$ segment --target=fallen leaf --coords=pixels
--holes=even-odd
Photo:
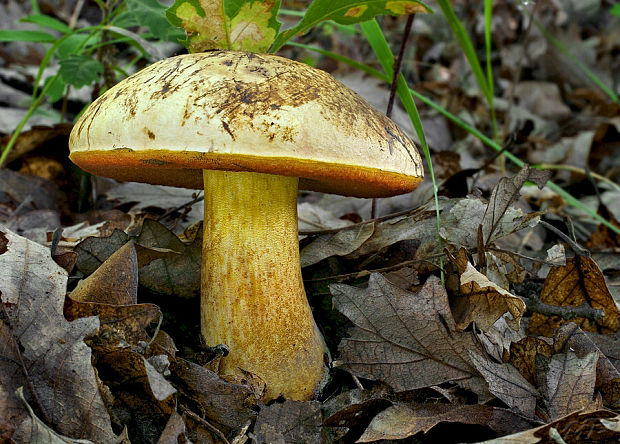
[[[0,325],[2,339],[14,338],[20,349],[13,347],[14,341],[1,341],[0,350],[4,363],[0,368],[4,396],[12,398],[14,390],[20,386],[32,386],[42,409],[56,431],[70,437],[90,439],[95,442],[116,442],[116,437],[111,428],[110,417],[100,396],[97,379],[91,363],[91,350],[84,342],[84,338],[98,331],[98,321],[92,317],[69,322],[65,320],[62,309],[66,291],[67,273],[54,262],[50,256],[49,249],[20,237],[0,226],[0,264],[0,294],[6,314]],[[28,371],[27,380],[19,364],[21,356]],[[18,405],[13,399],[12,406]]]
[[[620,416],[607,410],[599,410],[592,412],[576,412],[542,426],[514,434],[486,441],[481,444],[557,444],[558,440],[551,435],[552,430],[556,431],[559,436],[568,443],[582,443],[586,442],[599,443],[610,443],[617,442],[620,437],[620,431],[617,430],[617,426],[620,422]]]
[[[565,353],[556,354],[549,358],[539,355],[537,361],[537,380],[550,420],[555,420],[576,411],[593,411],[600,408],[599,404],[594,398],[594,392],[596,377],[596,366],[598,358],[598,354],[594,352],[588,354],[581,359],[573,352],[569,351]]]
[[[16,392],[17,398],[21,400],[32,420],[29,424],[28,421],[24,421],[16,432],[14,438],[19,442],[58,444],[93,444],[91,440],[69,438],[65,436],[61,436],[51,429],[36,416],[32,409],[28,404],[24,397],[23,391],[23,387],[19,387]]]
[[[134,182],[126,182],[117,185],[106,192],[106,197],[110,200],[115,201],[124,208],[129,208],[129,214],[135,214],[149,212],[155,212],[160,215],[176,209],[182,214],[182,221],[184,226],[192,225],[203,220],[204,210],[204,206],[202,201],[197,202],[190,204],[196,200],[196,190],[191,190],[182,188],[156,185]]]
[[[202,250],[202,237],[197,237],[189,244],[185,244],[173,233],[158,222],[148,219],[144,223],[136,242],[146,247],[161,248],[173,251],[163,259],[157,259],[140,268],[140,285],[156,294],[186,298],[195,297],[200,291],[200,281]]]
[[[253,434],[259,443],[279,443],[296,442],[312,444],[322,444],[322,421],[321,406],[319,402],[315,401],[302,402],[296,401],[286,401],[282,403],[275,403],[262,408],[256,421]]]
[[[484,398],[488,395],[486,384],[480,377],[466,352],[479,348],[471,334],[457,331],[448,303],[447,295],[444,288],[436,277],[430,277],[420,291],[416,294],[397,288],[377,272],[370,275],[367,289],[362,289],[341,284],[331,284],[330,288],[336,308],[356,325],[348,332],[350,337],[342,339],[339,349],[344,368],[358,377],[384,381],[398,391],[403,391],[432,386],[451,381],[475,392]]]
[[[568,324],[555,331],[554,340],[554,347],[558,350],[570,350],[575,352],[578,357],[582,358],[589,353],[595,351],[598,355],[598,359],[596,369],[596,384],[595,388],[601,393],[604,402],[611,408],[618,408],[620,405],[620,372],[594,343],[587,334],[574,324]]]
[[[490,392],[510,407],[516,409],[528,418],[532,418],[535,416],[536,400],[539,395],[538,390],[523,377],[516,368],[509,364],[498,364],[485,357],[470,351],[469,355],[477,370],[481,373],[488,384]]]
[[[551,345],[539,338],[531,336],[528,336],[510,345],[510,353],[503,360],[518,369],[520,374],[531,384],[535,385],[537,383],[536,378],[536,356],[539,355],[545,356],[550,358],[554,352]]]
[[[328,257],[335,256],[344,256],[358,249],[374,232],[374,223],[366,223],[345,228],[333,233],[319,236],[309,244],[301,249],[300,254],[301,266],[304,267],[312,265]]]
[[[552,267],[545,281],[540,297],[541,302],[548,304],[567,307],[576,306],[587,304],[594,308],[602,308],[605,312],[605,316],[594,323],[587,319],[578,317],[569,321],[555,316],[550,317],[534,312],[529,323],[529,333],[552,337],[555,329],[570,322],[574,322],[586,331],[608,334],[618,332],[620,311],[616,305],[607,287],[603,274],[592,259],[582,256],[577,256],[568,260],[565,266]]]
[[[499,362],[503,359],[505,353],[510,350],[512,344],[521,340],[526,336],[525,329],[523,325],[516,331],[509,326],[508,321],[511,315],[507,313],[501,317],[486,331],[476,329],[475,333],[483,345],[488,355],[492,357]]]
[[[519,98],[519,104],[530,111],[546,119],[551,119],[555,120],[565,118],[571,115],[571,109],[563,102],[557,83],[537,81],[523,81],[515,86],[515,96]]]
[[[28,209],[57,209],[65,198],[56,184],[50,181],[34,176],[25,175],[3,167],[0,171],[0,194],[5,194],[7,198],[11,199],[15,207],[21,206],[21,211]]]
[[[481,222],[484,244],[487,245],[492,241],[494,233],[500,229],[500,225],[503,223],[506,213],[509,208],[520,196],[519,192],[524,183],[529,180],[536,183],[541,190],[551,175],[551,171],[543,171],[530,169],[528,165],[524,165],[520,172],[510,178],[502,178],[492,192],[488,205]]]
[[[386,385],[380,385],[367,390],[353,389],[342,393],[330,399],[323,403],[322,408],[325,419],[322,424],[326,427],[332,427],[339,431],[343,437],[347,432],[356,430],[360,428],[364,428],[375,415],[393,404],[389,399],[391,394]]]
[[[185,426],[183,419],[177,412],[173,412],[168,421],[162,433],[157,442],[157,444],[177,444],[187,442],[187,438],[185,435],[186,431]]]
[[[6,159],[6,164],[10,163],[47,142],[48,142],[60,136],[68,137],[73,126],[71,123],[62,123],[51,126],[34,126],[29,130],[21,132],[15,144]],[[0,146],[6,146],[11,136],[11,134],[0,138]]]
[[[453,299],[452,309],[459,330],[464,330],[473,320],[484,331],[489,330],[496,321],[507,312],[512,315],[512,319],[506,319],[507,323],[514,330],[518,332],[521,318],[526,308],[525,302],[520,298],[503,289],[491,281],[467,262],[460,276],[461,296]]]
[[[566,256],[564,246],[561,244],[557,244],[547,250],[547,254],[546,261],[551,263],[555,266],[566,266]]]
[[[76,247],[74,251],[79,255],[76,263],[76,267],[83,275],[88,276],[94,272],[109,257],[129,240],[129,236],[120,230],[115,229],[112,234],[106,237],[89,237],[80,242]]]
[[[395,404],[375,416],[361,437],[355,442],[371,442],[381,440],[395,440],[404,439],[421,432],[425,433],[440,423],[449,423],[472,424],[489,427],[496,431],[507,429],[506,425],[510,424],[510,430],[523,430],[532,424],[507,410],[484,405],[419,404]]]
[[[98,373],[102,380],[110,387],[113,397],[112,411],[129,426],[133,442],[152,442],[159,438],[164,430],[170,416],[175,411],[176,401],[174,395],[177,391],[141,354],[127,349],[119,349],[107,352],[98,358],[97,365]]]
[[[79,282],[77,286],[71,293],[71,297],[74,301],[83,302],[95,302],[116,305],[137,304],[138,282],[138,264],[136,251],[133,242],[128,242],[116,251],[87,278]]]
[[[257,404],[257,400],[249,387],[242,385],[229,383],[220,378],[216,373],[198,365],[182,359],[178,358],[171,365],[172,379],[183,395],[189,398],[191,402],[197,404],[201,412],[210,423],[227,435],[236,433],[247,423],[256,416],[255,408]]]

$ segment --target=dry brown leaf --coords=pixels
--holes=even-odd
[[[260,443],[283,443],[294,442],[312,444],[322,444],[322,423],[321,404],[316,401],[303,402],[293,401],[286,401],[282,403],[275,403],[261,409],[254,427],[254,437]]]
[[[197,191],[182,188],[147,184],[146,183],[126,182],[107,190],[106,195],[108,199],[117,201],[125,207],[132,205],[129,211],[132,214],[140,214],[151,211],[159,214],[182,207],[195,199]],[[178,211],[183,214],[182,224],[178,224],[178,228],[188,226],[202,221],[204,216],[204,209],[203,202],[199,201]]]
[[[610,248],[620,248],[620,234],[613,231],[607,226],[599,223],[595,232],[591,234],[590,238],[587,241],[585,246],[589,249]],[[605,205],[601,205],[598,212],[602,217],[616,227],[620,229],[620,222],[618,222]]]
[[[157,444],[172,444],[187,443],[187,438],[185,435],[186,431],[185,426],[183,419],[177,412],[173,412],[168,421],[162,433],[157,442]]]
[[[220,378],[217,374],[196,364],[177,358],[171,365],[172,379],[183,395],[189,397],[193,403],[197,404],[202,414],[212,424],[227,435],[236,433],[247,423],[256,416],[255,408],[257,404],[257,400],[250,388],[243,385],[229,383]]]
[[[510,178],[502,178],[493,190],[487,207],[481,222],[484,244],[488,245],[492,240],[497,231],[503,231],[501,226],[504,222],[507,211],[510,207],[520,196],[519,192],[524,183],[528,180],[536,183],[541,190],[551,175],[550,171],[531,170],[528,165],[524,165],[522,169],[514,176]]]
[[[42,145],[47,142],[57,137],[62,136],[68,137],[73,126],[71,123],[61,123],[51,126],[33,126],[30,130],[21,132],[18,137],[15,144],[6,159],[7,164]],[[10,134],[0,138],[0,146],[6,146],[9,140],[12,135]]]
[[[202,237],[197,237],[189,244],[182,243],[177,236],[160,223],[148,219],[143,222],[142,230],[137,240],[139,244],[148,247],[172,250],[164,259],[157,259],[140,268],[140,285],[152,292],[157,294],[187,298],[195,297],[200,291],[200,281],[202,246]]]
[[[140,354],[127,349],[120,349],[111,351],[99,357],[97,364],[98,374],[109,387],[114,397],[112,409],[118,417],[122,417],[124,423],[131,425],[132,441],[137,442],[152,442],[157,440],[163,431],[170,416],[175,411],[176,403],[175,394],[177,390]]]
[[[91,316],[98,316],[100,323],[99,333],[88,340],[89,345],[100,352],[112,351],[113,349],[131,346],[136,347],[142,342],[149,342],[150,338],[144,329],[152,322],[160,317],[161,313],[158,307],[152,304],[137,304],[138,278],[138,262],[134,244],[130,241],[115,252],[92,274],[86,279],[80,282],[76,288],[66,299],[64,309],[65,316],[70,320]]]
[[[473,424],[490,427],[499,432],[503,430],[522,430],[532,425],[528,422],[507,410],[484,405],[419,404],[396,404],[375,416],[357,442],[371,442],[379,440],[394,440],[407,438],[421,432],[425,433],[440,423],[450,423]]]
[[[469,352],[470,358],[477,369],[483,376],[488,383],[490,392],[510,407],[516,409],[527,417],[532,418],[535,416],[536,400],[539,395],[538,390],[524,378],[515,367],[509,364],[498,364],[483,356],[473,352]]]
[[[129,240],[129,236],[121,230],[115,229],[109,236],[103,237],[89,237],[80,242],[76,247],[74,251],[78,254],[78,259],[76,263],[76,267],[83,275],[88,276],[101,266],[102,263]]]
[[[486,441],[480,444],[556,444],[560,441],[552,435],[553,431],[568,444],[595,443],[617,443],[620,438],[620,431],[618,427],[620,423],[620,416],[608,410],[600,410],[592,412],[576,412],[542,426],[522,432]]]
[[[464,249],[461,249],[455,261],[460,273],[460,288],[461,296],[452,299],[452,311],[456,321],[458,329],[464,330],[471,322],[475,322],[484,331],[488,331],[498,319],[508,312],[512,315],[512,319],[505,319],[509,326],[515,331],[519,330],[521,318],[526,308],[525,302],[520,298],[513,295],[488,279],[485,275],[477,271],[467,259]]]
[[[336,308],[356,325],[349,331],[350,337],[342,339],[339,348],[344,368],[357,376],[386,382],[397,391],[403,391],[432,386],[451,381],[475,392],[482,398],[488,397],[486,386],[471,362],[466,350],[477,350],[478,346],[472,334],[457,331],[448,303],[446,291],[437,277],[430,277],[420,291],[416,294],[397,288],[378,273],[372,273],[366,290],[341,284],[331,284],[330,288]]]
[[[536,355],[542,355],[550,358],[553,354],[553,347],[542,339],[531,336],[528,336],[510,345],[510,354],[504,357],[504,361],[518,369],[520,374],[530,383],[536,385]]]
[[[568,321],[555,316],[550,317],[537,313],[532,314],[529,324],[529,333],[552,337],[555,329],[570,322],[576,323],[585,331],[607,334],[618,332],[620,313],[607,287],[603,274],[592,259],[582,256],[577,256],[568,260],[565,266],[553,267],[546,278],[540,297],[541,301],[548,304],[567,307],[587,304],[594,308],[602,308],[605,312],[605,316],[594,323],[587,319],[578,317]]]
[[[556,331],[554,338],[554,348],[557,350],[570,350],[575,352],[578,357],[582,358],[587,354],[594,351],[598,352],[598,358],[596,370],[596,388],[601,394],[605,403],[612,408],[616,408],[620,407],[620,372],[599,349],[587,334],[574,324],[567,324]]]
[[[328,257],[335,256],[344,256],[354,251],[362,245],[374,232],[374,223],[369,223],[358,225],[335,232],[320,236],[301,249],[300,254],[301,266],[304,267],[312,265]]]
[[[354,389],[344,392],[326,401],[322,406],[325,419],[323,425],[327,427],[339,428],[343,435],[350,430],[354,430],[367,425],[372,418],[378,413],[391,405],[390,396],[390,392],[385,385],[380,385],[369,390]]]
[[[87,343],[98,352],[107,352],[117,348],[138,347],[141,342],[149,342],[150,338],[144,329],[161,316],[160,308],[153,304],[115,305],[75,301],[67,296],[64,309],[65,316],[70,320],[92,316],[97,316],[100,322],[100,327],[97,334],[88,338]]]
[[[115,305],[137,304],[138,280],[138,264],[136,252],[133,242],[128,242],[114,253],[86,279],[79,282],[75,290],[71,292],[71,298],[78,302],[94,302]]]
[[[510,284],[518,284],[523,282],[527,275],[526,269],[522,266],[518,257],[508,253],[495,251],[491,252],[485,252],[487,266],[483,272],[491,281],[496,283],[506,290],[510,289]]]
[[[594,411],[601,407],[600,402],[594,399],[594,392],[596,377],[596,368],[598,355],[595,351],[580,358],[572,351],[556,354],[549,358],[539,355],[537,361],[537,376],[538,386],[543,398],[550,421],[555,420],[576,411]]]
[[[55,429],[64,435],[76,438],[88,438],[95,442],[115,442],[116,438],[111,427],[109,415],[100,396],[97,379],[91,363],[91,350],[84,342],[84,338],[96,332],[99,324],[94,317],[68,322],[64,318],[62,309],[66,289],[67,273],[51,259],[49,249],[22,238],[0,226],[0,288],[1,296],[6,315],[0,322],[0,354],[4,362],[0,369],[0,391],[13,407],[20,407],[13,397],[14,390],[20,386],[32,386],[41,407]],[[24,415],[16,415],[13,409],[10,417],[5,419],[24,420]],[[28,380],[19,364],[21,356],[28,371]],[[13,338],[19,346],[19,352],[14,346]],[[25,393],[31,402],[30,393]]]

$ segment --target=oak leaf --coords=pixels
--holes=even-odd
[[[362,289],[341,284],[331,284],[330,288],[336,308],[355,324],[349,332],[350,337],[342,339],[339,348],[344,368],[357,376],[386,382],[397,391],[403,391],[432,386],[452,381],[477,393],[484,398],[489,396],[486,385],[473,365],[466,351],[478,349],[478,345],[472,334],[457,331],[450,309],[446,292],[438,278],[430,277],[421,290],[416,294],[398,288],[378,273],[372,273],[369,279],[368,288]]]
[[[96,442],[113,442],[117,440],[111,428],[110,418],[100,395],[97,377],[91,363],[91,349],[84,343],[84,338],[96,332],[100,323],[93,317],[67,322],[63,315],[63,303],[66,291],[67,273],[52,260],[49,249],[10,232],[0,225],[0,294],[4,315],[0,321],[0,356],[4,363],[0,367],[0,395],[14,406],[10,413],[15,420],[30,420],[14,409],[20,406],[12,396],[18,386],[30,386],[34,391],[40,407],[56,431],[73,438],[86,438]],[[21,358],[29,376],[24,376],[23,369],[19,364]]]
[[[570,322],[574,322],[586,331],[604,334],[612,334],[618,331],[620,312],[611,295],[601,271],[592,259],[584,256],[577,256],[567,260],[565,266],[558,266],[551,269],[546,279],[539,299],[544,303],[552,305],[568,307],[586,304],[596,309],[603,309],[605,313],[604,317],[594,322],[582,317],[577,317],[571,320],[562,319],[556,316],[548,316],[535,312],[530,319],[529,328],[529,333],[552,337],[555,329]]]

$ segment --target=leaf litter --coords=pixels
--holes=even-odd
[[[450,426],[467,431],[462,440],[482,440],[499,435],[492,442],[557,442],[558,436],[567,441],[614,442],[619,435],[618,276],[620,269],[618,235],[602,225],[597,226],[544,185],[551,173],[526,167],[508,176],[496,173],[479,141],[458,133],[445,118],[425,110],[423,119],[440,179],[440,212],[439,245],[433,204],[427,203],[428,183],[412,196],[378,201],[378,216],[370,220],[369,201],[324,198],[308,193],[300,196],[301,256],[309,299],[332,347],[333,366],[330,380],[320,397],[310,402],[283,401],[263,405],[253,375],[234,381],[219,378],[216,363],[225,358],[226,349],[201,344],[196,334],[200,272],[202,203],[197,193],[140,184],[100,184],[95,213],[76,215],[75,197],[65,181],[66,161],[40,148],[66,138],[68,126],[33,127],[21,135],[8,168],[0,169],[0,354],[6,364],[0,365],[0,437],[25,442],[365,442],[414,439],[424,442],[450,442]],[[536,31],[517,43],[518,29],[507,25],[501,35],[514,42],[496,42],[505,96],[496,98],[496,107],[516,141],[506,148],[530,162],[558,163],[569,167],[553,174],[585,204],[618,226],[618,189],[617,110],[553,50],[553,46]],[[462,64],[445,65],[450,49],[432,33],[434,16],[420,18],[419,37],[430,43],[419,71],[419,89],[484,130],[489,120],[479,93],[466,82],[456,85],[448,79],[464,68]],[[541,5],[541,17],[557,17],[545,25],[557,30],[566,14],[559,5]],[[612,54],[612,37],[605,37],[599,52],[587,52],[583,62],[597,68],[596,55]],[[494,13],[512,24],[517,15],[508,3],[494,4]],[[364,50],[335,33],[328,44],[337,50]],[[584,49],[583,33],[562,30],[561,38]],[[246,6],[225,19],[237,25],[254,11]],[[280,24],[261,12],[258,28],[275,30]],[[543,220],[570,233],[565,239],[539,223]],[[194,33],[192,45],[212,45],[210,37]],[[564,74],[568,86],[547,81],[549,73]],[[589,167],[607,179],[594,183],[586,177]],[[11,82],[11,97],[28,96]],[[569,214],[576,234],[562,220]],[[384,24],[388,34],[399,22]]]

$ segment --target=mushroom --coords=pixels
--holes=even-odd
[[[214,51],[173,57],[157,62],[122,81],[92,103],[75,125],[70,137],[71,160],[90,173],[122,180],[204,189],[204,234],[201,287],[201,331],[207,345],[226,344],[231,352],[221,363],[221,374],[243,376],[243,370],[259,376],[266,384],[265,401],[281,396],[295,400],[311,399],[326,374],[324,359],[326,348],[307,302],[300,269],[296,205],[298,188],[361,197],[382,197],[410,192],[422,181],[423,169],[415,144],[394,123],[330,75],[307,65],[276,56],[232,51]]]

